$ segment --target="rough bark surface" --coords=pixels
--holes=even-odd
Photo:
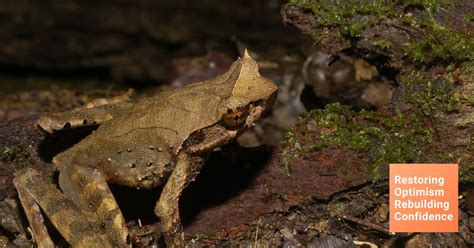
[[[378,115],[395,117],[398,110],[402,116],[415,116],[431,134],[420,138],[421,143],[409,148],[415,150],[425,146],[420,156],[412,158],[402,157],[393,157],[399,162],[435,161],[444,162],[460,162],[462,181],[473,181],[472,165],[474,160],[472,153],[472,142],[470,138],[474,130],[472,97],[474,80],[473,68],[474,54],[474,24],[470,16],[474,8],[472,1],[456,1],[447,5],[437,6],[421,3],[408,4],[402,3],[394,4],[392,8],[383,8],[382,2],[374,2],[370,7],[381,8],[369,11],[362,6],[351,6],[350,1],[338,2],[341,6],[331,2],[303,1],[292,1],[283,7],[282,14],[285,23],[293,25],[304,33],[309,34],[324,51],[334,55],[342,51],[365,58],[377,67],[381,73],[392,79],[393,100],[388,108],[379,109]],[[398,148],[401,141],[395,137],[389,137],[386,143]],[[408,133],[414,130],[413,125],[407,125],[401,132]],[[335,7],[342,8],[351,7],[352,13],[348,14]],[[440,4],[434,0],[432,4]],[[385,132],[389,129],[382,127]],[[337,18],[330,19],[339,14]]]

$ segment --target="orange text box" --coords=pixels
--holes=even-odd
[[[390,164],[390,232],[458,232],[458,164]]]

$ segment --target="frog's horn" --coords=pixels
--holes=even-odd
[[[275,93],[278,87],[270,80],[260,75],[258,67],[258,63],[250,56],[248,50],[245,50],[243,58],[239,60],[240,66],[239,76],[233,89],[233,96],[247,99],[249,101],[253,101],[267,98]]]
[[[251,58],[252,58],[249,53],[247,49],[245,49],[243,57],[244,59]]]

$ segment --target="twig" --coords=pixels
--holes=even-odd
[[[354,222],[356,223],[367,227],[392,236],[396,235],[395,234],[386,229],[375,224],[366,222],[358,218],[357,218],[350,216],[343,215],[342,218],[349,221]]]
[[[364,246],[366,245],[370,247],[371,248],[377,248],[379,247],[375,244],[370,242],[364,241],[353,241],[354,244],[358,246]]]
[[[258,244],[258,238],[259,226],[261,222],[261,220],[260,218],[257,224],[255,238],[255,243],[254,247],[257,248]]]

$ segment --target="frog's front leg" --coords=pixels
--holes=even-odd
[[[183,230],[180,219],[179,210],[179,198],[183,190],[188,184],[194,180],[203,164],[203,159],[199,157],[192,157],[182,150],[178,155],[176,167],[168,180],[164,188],[156,205],[155,210],[156,215],[160,218],[165,240],[168,247],[185,247],[185,243]]]
[[[114,246],[125,247],[125,240],[121,241],[114,240],[109,231],[103,225],[104,221],[95,213],[82,208],[60,191],[56,187],[47,177],[38,171],[32,168],[28,168],[18,172],[14,180],[15,185],[18,191],[23,206],[27,208],[32,206],[32,202],[27,200],[32,198],[41,208],[61,235],[74,247],[110,247]],[[26,209],[27,217],[32,227],[36,227],[40,226],[37,221],[42,219],[39,211],[30,211]],[[34,235],[38,236],[37,230],[46,230],[43,228],[33,228]],[[85,178],[86,182],[90,182],[90,178]],[[40,247],[48,247],[40,244]],[[102,185],[96,187],[104,187]]]

